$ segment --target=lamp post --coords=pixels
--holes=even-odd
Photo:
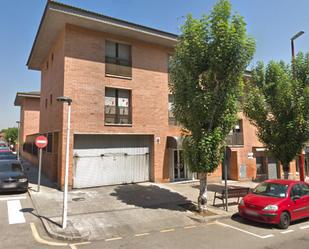
[[[67,212],[68,192],[68,183],[69,163],[69,152],[70,132],[70,125],[71,107],[72,99],[68,97],[62,96],[57,98],[57,101],[66,103],[68,104],[67,119],[67,126],[66,149],[65,168],[64,186],[63,203],[63,208],[62,225],[62,229],[65,229],[67,225]]]
[[[17,159],[20,160],[20,126],[21,122],[20,121],[16,121],[16,122],[18,126],[18,131],[17,138],[18,146],[17,155]]]
[[[292,70],[294,80],[296,78],[295,65],[295,55],[294,40],[295,40],[299,37],[304,34],[304,31],[300,31],[294,35],[291,39],[291,43],[292,59]],[[304,155],[301,150],[301,152],[299,156],[299,166],[300,180],[303,181],[304,181],[305,177],[304,160]]]

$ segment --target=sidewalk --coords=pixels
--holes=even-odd
[[[222,188],[223,184],[209,184],[209,193],[208,191],[210,216],[205,217],[188,210],[196,201],[198,194],[198,182],[157,184],[153,183],[144,183],[102,187],[70,191],[68,199],[68,227],[64,231],[61,227],[63,192],[56,189],[54,185],[42,175],[42,183],[40,193],[37,192],[37,168],[30,165],[26,164],[29,169],[30,188],[29,192],[35,207],[39,215],[48,234],[52,237],[58,239],[73,240],[77,241],[107,239],[129,235],[146,233],[173,228],[193,225],[197,222],[206,222],[216,219],[233,215],[236,211],[237,205],[231,206],[227,213],[220,204],[220,199],[217,207],[212,207],[212,202],[214,194],[213,190]],[[247,183],[229,182],[229,184],[252,187],[256,184],[251,182]],[[229,200],[232,204],[234,200]]]

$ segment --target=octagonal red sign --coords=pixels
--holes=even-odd
[[[39,148],[41,148],[41,149],[46,147],[48,143],[48,141],[46,137],[41,135],[37,137],[35,141],[35,145]]]

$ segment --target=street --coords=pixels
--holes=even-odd
[[[275,227],[273,227],[244,220],[237,215],[228,218],[206,223],[196,223],[193,225],[181,227],[167,227],[164,229],[156,231],[141,231],[139,234],[126,232],[123,236],[112,236],[108,239],[85,242],[72,242],[56,241],[48,237],[45,233],[40,220],[37,217],[30,198],[27,194],[0,195],[0,200],[1,244],[0,248],[16,249],[51,248],[69,248],[73,249],[116,248],[189,248],[196,247],[221,249],[232,248],[281,248],[303,249],[308,247],[309,243],[308,230],[309,232],[309,219],[301,221],[292,224],[288,230],[280,230]]]

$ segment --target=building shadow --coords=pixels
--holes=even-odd
[[[190,200],[183,196],[177,193],[154,185],[144,186],[137,184],[130,184],[126,185],[121,185],[116,187],[111,195],[115,197],[122,202],[128,205],[133,205],[137,207],[145,208],[150,209],[162,209],[182,211],[185,212],[190,206],[194,205]]]
[[[30,184],[38,184],[38,167],[36,167],[32,165],[26,161],[23,160],[22,162],[24,169],[26,175]],[[42,171],[41,174],[41,186],[57,189],[57,184],[53,182],[46,177]],[[36,190],[30,187],[29,188],[30,190],[35,191],[37,191]]]

